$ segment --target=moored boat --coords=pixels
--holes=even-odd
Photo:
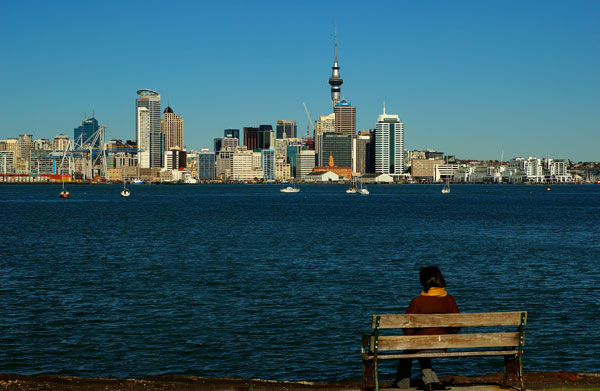
[[[294,185],[289,185],[291,186],[284,187],[280,189],[280,192],[287,193],[296,193],[300,192],[300,188],[296,187],[292,186]]]

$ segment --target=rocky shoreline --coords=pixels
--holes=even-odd
[[[90,378],[42,375],[29,376],[13,374],[0,374],[0,390],[38,391],[43,390],[88,391],[139,391],[194,390],[227,391],[274,391],[278,390],[295,391],[309,390],[328,391],[359,390],[362,384],[358,381],[334,382],[323,383],[315,382],[291,382],[250,379],[220,378],[209,378],[165,375],[136,379]],[[600,389],[600,373],[539,372],[525,373],[525,385],[528,390],[569,389]],[[492,374],[476,377],[451,376],[440,379],[451,387],[466,387],[476,385],[498,385],[503,374]],[[381,387],[391,386],[391,382],[384,382]]]

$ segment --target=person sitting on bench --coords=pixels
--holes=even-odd
[[[445,289],[446,285],[445,281],[439,268],[435,266],[420,268],[420,282],[423,287],[423,292],[412,300],[405,314],[459,313],[459,309],[453,296],[448,294]],[[420,358],[418,359],[423,375],[424,391],[440,390],[444,389],[432,367],[431,358]],[[398,388],[405,389],[410,388],[410,381],[412,366],[412,359],[400,359],[398,365],[395,383]],[[429,335],[452,334],[457,333],[461,328],[419,328],[417,329],[402,329],[406,335]],[[421,350],[418,352],[438,352],[441,350]]]

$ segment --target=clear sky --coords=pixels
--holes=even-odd
[[[135,139],[135,91],[145,88],[160,92],[164,108],[168,104],[184,118],[184,140],[188,149],[212,148],[212,139],[223,135],[223,129],[276,123],[278,119],[294,119],[303,134],[309,123],[302,102],[306,103],[313,120],[331,112],[329,79],[333,60],[334,23],[337,19],[338,47],[343,97],[357,107],[357,130],[373,129],[385,101],[387,113],[398,114],[405,125],[406,149],[436,149],[463,159],[493,159],[534,156],[587,161],[600,161],[600,1],[503,0],[475,1],[221,1],[22,1],[3,1],[0,8],[0,139],[31,133],[36,138],[52,138],[60,132],[71,136],[87,112],[109,128],[107,138]]]

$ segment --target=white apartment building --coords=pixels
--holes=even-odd
[[[308,175],[310,174],[315,166],[315,159],[316,155],[314,150],[300,150],[296,157],[296,178],[300,179],[304,179]]]
[[[145,169],[150,168],[150,127],[151,123],[150,112],[146,107],[140,106],[137,109],[137,140],[139,152],[138,153],[138,160],[140,168]]]
[[[239,150],[231,155],[231,178],[238,181],[252,181],[256,179],[263,179],[263,171],[260,167],[260,159],[261,155],[260,152],[253,153],[255,152],[244,150]],[[258,166],[256,163],[258,160]],[[257,155],[257,158],[254,156]]]
[[[384,105],[382,114],[378,118],[375,133],[375,172],[387,174],[404,174],[404,125],[400,120],[399,116],[386,114]]]

